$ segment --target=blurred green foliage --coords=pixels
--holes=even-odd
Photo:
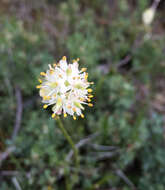
[[[16,189],[16,181],[23,190],[29,189],[34,190],[39,189],[43,190],[100,189],[129,190],[135,187],[139,190],[164,190],[165,184],[165,179],[164,120],[164,109],[159,109],[164,102],[156,97],[162,97],[165,92],[163,85],[165,81],[165,61],[164,49],[165,39],[163,25],[157,18],[163,18],[163,5],[158,11],[153,26],[146,27],[142,24],[141,17],[144,10],[151,4],[146,0],[133,1],[127,0],[115,1],[111,0],[101,1],[75,0],[61,1],[45,0],[35,3],[29,0],[29,3],[16,1],[11,2],[8,0],[1,3],[5,9],[0,19],[0,102],[0,149],[3,153],[8,147],[14,144],[16,148],[0,165],[0,190],[11,190]],[[94,108],[86,108],[85,119],[79,119],[75,121],[71,118],[63,119],[63,123],[76,144],[86,137],[92,138],[79,149],[80,159],[80,166],[78,179],[74,173],[75,167],[73,158],[67,159],[71,148],[61,133],[56,123],[50,116],[51,110],[43,110],[36,86],[39,73],[47,69],[47,65],[63,56],[67,54],[68,60],[80,57],[80,67],[87,67],[90,81],[94,81]],[[20,129],[14,142],[11,138],[15,122],[18,105],[16,93],[19,88],[21,93],[23,110]],[[22,17],[19,9],[24,10],[26,14]],[[5,176],[5,171],[11,173]]]

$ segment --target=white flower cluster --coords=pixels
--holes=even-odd
[[[53,112],[52,117],[55,118],[57,114],[58,115],[63,114],[65,118],[66,116],[67,118],[67,114],[72,115],[74,120],[76,120],[76,115],[80,116],[84,119],[84,115],[82,114],[82,110],[84,110],[83,104],[86,104],[91,107],[94,105],[90,103],[93,96],[91,93],[93,89],[88,88],[92,82],[88,82],[87,77],[88,79],[88,73],[86,72],[86,68],[82,68],[80,71],[78,68],[78,61],[80,60],[74,60],[72,64],[68,64],[65,55],[59,62],[58,64],[53,64],[53,66],[49,65],[49,68],[46,73],[44,72],[39,73],[42,77],[43,78],[39,79],[40,85],[36,85],[38,86],[36,87],[40,89],[40,96],[42,97],[42,101],[45,105],[42,107],[46,109],[49,105],[53,105],[52,110]]]

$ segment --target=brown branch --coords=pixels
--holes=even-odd
[[[17,135],[20,128],[22,117],[23,108],[22,97],[21,91],[19,87],[16,87],[15,90],[15,94],[17,103],[16,118],[14,127],[12,137],[12,141],[14,141]]]
[[[19,175],[19,172],[18,171],[4,170],[2,171],[0,171],[0,176],[15,176]]]
[[[16,189],[17,190],[22,190],[22,189],[16,177],[14,177],[13,176],[12,181]]]
[[[153,5],[152,3],[152,8],[156,10],[161,0],[154,0]]]
[[[119,176],[129,187],[133,190],[137,190],[135,186],[128,178],[122,171],[123,170],[117,169],[115,172],[117,176]]]
[[[0,165],[2,162],[3,161],[6,159],[7,159],[8,156],[14,151],[16,147],[15,146],[11,146],[9,147],[8,147],[6,151],[2,153],[0,153]]]
[[[120,61],[117,65],[118,68],[122,66],[127,64],[132,58],[132,56],[131,55],[127,55],[125,58]]]
[[[12,136],[11,138],[14,143],[14,141],[17,135],[20,128],[22,117],[23,105],[22,100],[22,96],[21,91],[19,87],[16,87],[15,89],[15,93],[17,104],[16,117],[15,124],[13,130]],[[13,145],[14,146],[9,146],[6,150],[5,152],[0,153],[0,164],[5,160],[6,160],[11,153],[15,151],[16,147]]]
[[[94,149],[98,151],[112,151],[118,149],[118,147],[112,146],[103,145],[95,144],[90,143],[89,146],[90,146]]]
[[[97,133],[93,134],[89,136],[88,137],[83,139],[78,142],[75,146],[77,149],[90,142],[91,140],[99,135],[100,134]],[[66,157],[66,161],[69,161],[71,158],[73,154],[73,151],[71,150]]]

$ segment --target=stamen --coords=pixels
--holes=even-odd
[[[88,77],[88,73],[85,73],[85,79],[86,81]]]
[[[71,109],[75,112],[76,112],[76,108],[74,107]]]
[[[52,67],[49,63],[48,67],[49,65],[49,69],[52,69]]]
[[[89,98],[93,98],[94,96],[90,94],[88,96]]]
[[[38,79],[39,83],[42,83],[42,80],[40,79]]]
[[[79,98],[80,101],[84,101],[84,98]]]
[[[41,85],[37,85],[36,87],[37,89],[41,88]]]
[[[84,118],[84,114],[81,114],[81,118]]]
[[[54,82],[50,84],[50,87],[55,88],[58,86],[58,82]]]
[[[87,102],[91,102],[91,99],[90,98],[86,99],[89,101]]]
[[[65,119],[67,116],[67,114],[65,112],[64,115]]]
[[[89,107],[93,107],[93,104],[89,103],[88,105]]]
[[[53,69],[50,69],[50,73],[51,75],[55,72],[54,71]]]
[[[74,104],[77,108],[84,109],[84,107],[78,102],[74,102]]]
[[[90,94],[93,90],[91,89],[87,89],[87,90]]]
[[[76,120],[76,118],[77,117],[73,116],[73,119]]]
[[[62,105],[62,99],[60,98],[58,98],[56,105],[59,107]]]
[[[66,61],[66,56],[63,56],[62,59],[64,61]]]
[[[50,96],[43,96],[43,100],[50,100]]]
[[[56,114],[54,112],[52,115],[52,118],[55,118]]]
[[[72,73],[72,69],[70,68],[69,67],[66,71],[66,72],[69,77]]]
[[[81,71],[84,72],[88,69],[86,68],[82,68]]]
[[[44,72],[40,72],[41,77],[42,76],[46,76],[46,73]]]
[[[43,105],[44,110],[45,109],[49,106],[45,104],[46,105]]]

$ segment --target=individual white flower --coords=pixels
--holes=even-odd
[[[155,9],[151,7],[151,8],[146,9],[143,14],[142,17],[143,23],[146,25],[150,25],[152,22],[154,18],[155,13]]]
[[[63,114],[66,118],[68,113],[71,117],[72,115],[74,120],[76,120],[76,115],[81,116],[83,119],[84,117],[82,110],[84,110],[84,106],[82,106],[86,104],[91,107],[93,106],[93,105],[90,98],[94,97],[92,96],[94,95],[90,94],[92,91],[92,89],[88,88],[92,82],[88,82],[87,77],[88,79],[88,73],[86,72],[86,68],[82,68],[80,71],[78,67],[78,61],[80,60],[74,60],[72,64],[68,64],[65,55],[59,62],[58,64],[53,64],[53,66],[49,65],[49,68],[45,74],[45,72],[41,72],[42,79],[39,79],[40,85],[35,86],[40,89],[40,96],[42,97],[42,101],[45,105],[42,107],[46,109],[49,105],[53,105],[52,109],[53,113],[52,116],[54,119],[56,115],[60,115]]]

